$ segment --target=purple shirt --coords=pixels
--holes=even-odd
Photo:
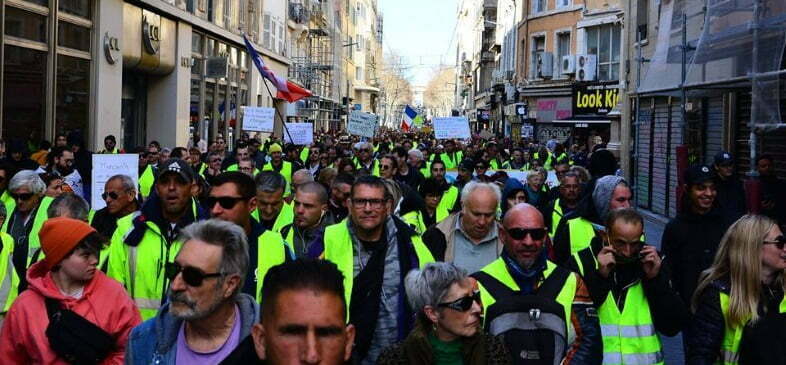
[[[181,325],[177,340],[176,364],[218,364],[222,361],[236,348],[240,341],[240,313],[238,307],[235,305],[235,320],[230,334],[225,343],[217,348],[207,352],[199,352],[195,351],[188,346],[184,330],[185,324]]]

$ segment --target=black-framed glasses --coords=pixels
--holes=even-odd
[[[34,194],[32,193],[20,193],[22,194],[11,193],[10,195],[14,200],[18,200],[25,201],[29,200],[32,198]]]
[[[233,209],[238,202],[246,200],[246,198],[240,197],[216,197],[210,196],[204,199],[208,208],[212,209],[217,202],[223,209]]]
[[[391,166],[389,165],[380,165],[380,169],[382,170],[386,170],[391,168]]]
[[[520,240],[525,239],[528,234],[533,240],[541,240],[545,238],[546,232],[546,228],[511,228],[506,230],[510,237],[516,240]]]
[[[472,305],[476,302],[480,304],[481,300],[480,291],[476,291],[471,295],[465,296],[454,301],[445,303],[439,303],[437,307],[444,307],[452,309],[461,312],[465,312],[471,309]]]
[[[115,192],[105,192],[101,194],[101,196],[103,200],[107,200],[107,198],[111,198],[112,200],[116,200],[119,198],[119,194]]]
[[[385,199],[360,199],[352,198],[351,200],[352,204],[356,206],[357,207],[364,207],[368,205],[369,206],[374,209],[378,209],[381,208],[386,201]]]
[[[765,244],[772,244],[776,246],[779,250],[783,250],[786,245],[786,237],[783,236],[785,235],[781,235],[772,240],[773,241],[768,241],[766,240],[762,242]]]
[[[204,280],[208,278],[217,277],[221,276],[223,273],[205,273],[200,269],[189,266],[182,266],[175,262],[169,262],[165,264],[165,274],[168,280],[172,281],[178,274],[182,272],[183,281],[188,285],[192,287],[198,287],[202,285]]]

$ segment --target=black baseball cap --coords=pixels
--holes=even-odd
[[[696,164],[689,167],[685,173],[685,184],[690,185],[695,185],[702,184],[707,181],[710,181],[714,179],[714,174],[712,170],[709,166]]]
[[[734,162],[734,158],[732,154],[725,151],[719,151],[714,157],[714,164],[717,165],[723,165],[730,164]]]
[[[166,161],[159,167],[157,177],[159,178],[167,173],[175,173],[179,175],[183,178],[189,183],[194,181],[195,176],[193,171],[187,162],[181,159],[174,158]]]
[[[468,158],[463,160],[462,160],[459,165],[459,169],[467,170],[471,171],[475,169],[475,164],[473,160]]]

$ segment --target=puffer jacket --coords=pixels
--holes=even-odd
[[[45,302],[45,298],[51,298],[59,301],[63,307],[72,311],[100,327],[115,339],[115,349],[101,364],[123,364],[127,340],[132,328],[141,322],[140,314],[133,302],[119,283],[97,270],[94,277],[84,288],[82,296],[78,299],[64,296],[55,284],[46,263],[39,262],[30,267],[27,273],[29,288],[18,297],[8,312],[0,334],[0,362],[8,364],[68,364],[51,349],[45,332],[49,324]]]

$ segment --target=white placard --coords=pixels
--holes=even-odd
[[[292,143],[296,145],[305,145],[307,146],[313,143],[313,123],[286,123],[286,127],[289,132],[283,131],[286,144],[287,143]]]
[[[138,187],[138,172],[139,158],[137,154],[92,154],[92,163],[91,204],[91,208],[96,211],[105,207],[105,202],[101,196],[104,192],[106,182],[113,176],[120,174],[129,176],[134,181],[134,185]]]
[[[435,137],[437,139],[467,139],[471,137],[468,120],[464,115],[459,117],[442,117],[434,118],[433,122]]]
[[[348,123],[347,130],[350,134],[369,138],[373,138],[375,134],[375,130],[377,125],[377,116],[373,114],[356,111],[352,111]]]
[[[495,170],[489,169],[486,173],[487,176],[492,176],[498,171],[504,171],[508,176],[508,178],[514,178],[520,181],[526,185],[527,175],[530,171],[510,170],[502,170],[504,169]],[[548,175],[545,184],[551,188],[559,187],[559,182],[556,176],[556,171],[547,171]],[[455,180],[458,174],[456,171],[446,171],[446,178],[450,180]]]
[[[268,107],[244,107],[243,123],[242,128],[247,131],[268,132],[272,132],[274,128],[274,123],[275,109]]]

